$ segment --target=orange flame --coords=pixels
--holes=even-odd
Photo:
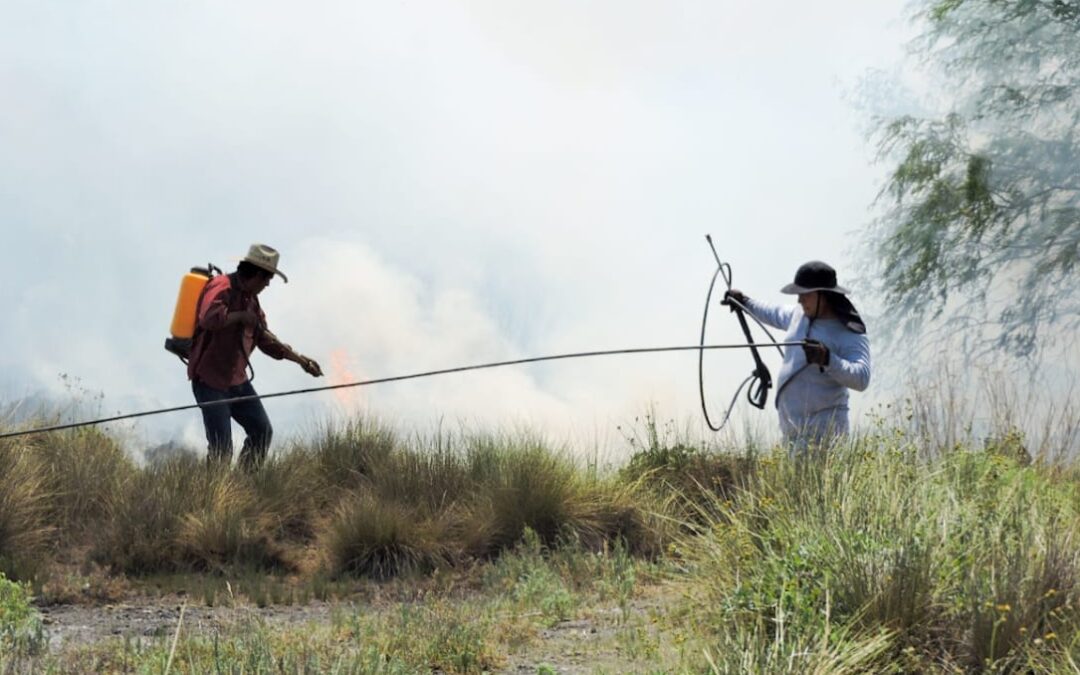
[[[350,360],[346,352],[342,347],[332,351],[330,357],[330,367],[328,375],[328,380],[331,385],[345,384],[359,381],[357,377],[352,373],[349,367]],[[364,401],[356,388],[344,388],[333,390],[334,395],[340,404],[346,408],[355,408]]]

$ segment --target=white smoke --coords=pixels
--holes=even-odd
[[[187,403],[192,399],[181,364],[162,350],[180,277],[190,266],[214,262],[229,270],[255,240],[278,247],[292,283],[272,285],[264,299],[272,328],[297,348],[360,379],[556,352],[694,342],[712,259],[701,236],[712,231],[743,289],[771,299],[802,261],[822,257],[843,271],[846,233],[862,222],[876,189],[854,116],[840,97],[843,81],[892,58],[900,40],[890,41],[901,3],[840,3],[783,7],[678,1],[663,5],[632,2],[319,3],[245,2],[93,3],[56,10],[47,3],[8,2],[0,12],[0,190],[1,264],[9,280],[0,287],[0,389],[4,396],[67,396],[58,374],[74,374],[108,414]],[[627,357],[496,370],[374,387],[343,403],[332,395],[267,401],[279,438],[291,436],[340,406],[358,406],[405,424],[461,419],[479,424],[540,426],[554,434],[606,438],[656,402],[658,415],[682,419],[697,416],[696,357],[686,354]],[[176,439],[202,446],[198,413],[193,411],[140,421],[131,431],[137,444]],[[263,393],[319,384],[293,366],[255,356],[256,386]],[[719,406],[749,369],[746,354],[710,355],[711,383]],[[717,316],[716,342],[742,339],[727,317]]]

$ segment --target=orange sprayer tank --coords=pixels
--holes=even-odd
[[[198,302],[206,285],[215,273],[221,274],[221,270],[211,264],[206,268],[194,267],[182,278],[171,327],[171,336],[165,340],[164,348],[179,357],[183,362],[187,363],[191,353],[196,325]]]
[[[196,323],[196,311],[198,300],[204,288],[210,279],[211,273],[207,268],[193,267],[182,279],[171,325],[171,335],[178,339],[189,339],[193,337]]]

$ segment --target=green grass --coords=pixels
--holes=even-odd
[[[732,634],[751,637],[748,650],[759,655],[791,643],[790,652],[825,649],[836,634],[854,645],[886,644],[886,649],[866,651],[875,671],[929,671],[941,666],[974,672],[985,668],[1021,672],[1037,659],[1065,659],[1068,647],[1060,645],[1080,632],[1080,494],[1076,485],[1039,466],[1029,466],[993,450],[958,450],[926,463],[880,438],[868,438],[847,447],[837,448],[821,461],[797,463],[780,456],[764,457],[754,478],[734,500],[714,506],[719,514],[678,546],[694,562],[694,584],[717,641],[728,646]]]
[[[713,450],[652,429],[623,466],[605,473],[575,461],[571,451],[531,434],[462,434],[406,439],[373,421],[353,420],[273,456],[256,475],[211,469],[190,457],[144,467],[131,463],[109,439],[88,434],[52,434],[32,442],[0,444],[0,570],[40,588],[54,568],[82,580],[91,561],[102,565],[105,577],[166,594],[183,590],[186,602],[234,608],[237,619],[221,630],[98,645],[49,656],[22,647],[19,664],[64,670],[279,672],[480,672],[519,663],[522,654],[538,653],[545,667],[559,667],[545,640],[577,649],[558,627],[578,620],[594,627],[598,670],[719,673],[936,672],[1078,672],[1080,647],[1080,470],[1074,464],[1033,459],[1015,430],[943,447],[897,420],[805,461],[759,447]],[[295,629],[263,623],[243,608],[304,603],[316,598],[360,603],[329,622]],[[85,454],[103,482],[76,489],[93,475],[74,463]]]

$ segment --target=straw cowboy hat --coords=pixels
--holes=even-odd
[[[247,262],[267,271],[280,276],[287,284],[288,280],[285,274],[278,269],[280,254],[276,249],[266,245],[257,243],[251,245],[247,255],[240,261]]]

